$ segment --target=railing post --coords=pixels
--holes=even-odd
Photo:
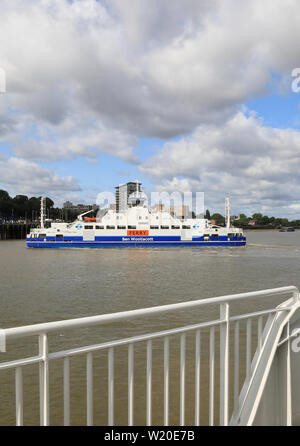
[[[70,361],[69,357],[65,357],[64,360],[63,378],[64,386],[64,426],[69,426],[70,424]]]
[[[258,320],[258,348],[259,352],[261,351],[263,343],[263,318],[261,315]]]
[[[288,323],[287,326],[287,333],[288,339],[286,347],[286,380],[287,378],[286,387],[286,425],[291,427],[292,423],[292,394],[291,373],[291,352],[290,323]]]
[[[49,375],[48,352],[48,344],[47,335],[44,333],[39,336],[39,354],[42,360],[39,367],[40,391],[40,422],[41,426],[49,426]]]
[[[147,342],[147,376],[146,378],[147,382],[146,387],[147,385],[146,394],[147,392],[146,403],[146,422],[147,426],[151,426],[152,422],[152,340],[151,340]]]
[[[199,426],[200,424],[200,376],[201,370],[200,365],[201,365],[200,361],[201,349],[201,334],[200,330],[197,330],[196,335],[195,357],[195,426]]]
[[[185,364],[186,356],[186,337],[185,333],[183,333],[180,338],[180,426],[184,426],[185,422],[185,382],[186,368]]]
[[[239,344],[240,336],[240,330],[239,332],[240,323],[238,320],[235,324],[234,331],[234,410],[235,412],[238,408],[239,395],[240,387],[240,381],[239,377],[240,369],[240,348]]]
[[[168,426],[169,424],[169,337],[165,337],[164,340],[164,426]]]
[[[251,369],[252,341],[252,321],[249,317],[249,319],[247,319],[246,328],[246,380],[250,380],[251,373]]]
[[[228,416],[229,394],[229,303],[225,303],[220,305],[220,320],[224,322],[220,326],[220,425],[224,426],[228,426]]]
[[[108,353],[108,425],[113,427],[114,423],[114,350],[113,348],[109,348]]]
[[[23,424],[23,384],[22,369],[21,367],[17,367],[15,371],[16,389],[16,425],[18,426],[22,426]]]
[[[134,420],[134,347],[133,343],[130,343],[128,349],[128,424],[129,426],[133,426]]]
[[[90,351],[87,355],[86,360],[86,379],[87,401],[87,426],[92,426],[93,424],[93,356],[91,352]]]
[[[209,376],[209,425],[212,426],[214,425],[214,396],[215,374],[215,328],[216,327],[212,326],[209,333],[210,342],[209,363],[210,361]]]

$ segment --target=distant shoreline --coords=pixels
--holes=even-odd
[[[254,226],[256,227],[251,226],[249,227],[242,227],[242,229],[246,231],[250,230],[267,230],[280,231],[280,228],[271,227],[261,226]],[[298,227],[294,227],[295,230],[299,230],[300,228]]]

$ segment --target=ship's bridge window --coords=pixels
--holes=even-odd
[[[128,225],[128,229],[136,229],[136,226],[134,225]]]
[[[84,229],[89,230],[93,229],[93,226],[91,225],[86,225],[85,224]]]
[[[126,229],[126,226],[122,226],[118,225],[117,228],[118,229]]]
[[[104,226],[101,226],[97,225],[96,224],[95,229],[104,229]]]
[[[169,229],[169,226],[165,226],[161,225],[160,228],[163,229]]]
[[[115,226],[109,225],[108,226],[107,224],[106,229],[111,229],[109,230],[114,229],[115,229]]]
[[[150,229],[159,229],[159,226],[150,226]]]

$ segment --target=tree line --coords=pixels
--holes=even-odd
[[[41,197],[33,197],[29,198],[25,195],[16,195],[13,199],[8,192],[4,190],[0,190],[0,221],[16,221],[21,220],[34,221],[38,219],[40,215]],[[54,203],[51,199],[47,197],[46,200],[46,217],[53,218],[59,218],[60,209],[54,207]]]
[[[286,218],[281,218],[271,217],[264,215],[260,213],[255,213],[250,217],[248,217],[244,214],[240,214],[236,219],[232,221],[233,226],[240,227],[248,227],[252,226],[251,223],[255,223],[255,226],[260,227],[271,227],[275,228],[279,227],[286,226],[300,227],[300,220],[294,220],[290,221]],[[205,217],[210,220],[214,220],[217,225],[225,225],[225,217],[218,213],[210,214],[209,210],[206,210]]]
[[[6,190],[0,190],[0,221],[16,221],[20,220],[33,221],[40,219],[40,203],[41,197],[33,197],[29,198],[25,195],[16,195],[13,199]],[[232,224],[237,227],[251,227],[250,222],[255,222],[255,226],[262,227],[274,227],[272,228],[287,226],[300,227],[300,220],[294,220],[290,221],[286,218],[269,217],[260,213],[255,213],[250,217],[248,217],[244,214],[240,214],[238,218],[232,221]],[[50,198],[46,197],[46,218],[53,219],[53,220],[58,219],[70,221],[76,217],[76,211],[66,210],[60,208],[54,207],[54,203]],[[221,226],[225,224],[225,217],[219,213],[215,213],[211,214],[209,210],[206,210],[204,217],[210,220],[214,220],[216,224]],[[193,218],[197,217],[196,216],[193,211]]]

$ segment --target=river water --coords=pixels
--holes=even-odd
[[[268,230],[247,232],[247,247],[231,248],[152,248],[74,249],[26,249],[24,241],[0,241],[0,327],[3,328],[140,308],[289,285],[300,286],[300,232],[283,233]],[[195,323],[195,312],[186,312],[167,319],[163,316],[103,327],[91,333],[85,330],[74,333],[58,334],[50,339],[50,350],[93,342],[95,335],[102,340],[129,336],[153,330],[162,330],[169,326]],[[75,407],[71,412],[71,424],[83,424],[85,415],[85,358],[75,358],[71,364],[71,398]],[[94,358],[95,403],[95,424],[107,424],[107,359],[104,352]],[[121,349],[115,361],[116,374],[115,379],[121,388],[115,392],[116,424],[125,424],[127,420],[127,352]],[[35,425],[39,422],[37,370],[29,365],[24,372],[24,422]],[[13,371],[4,371],[0,377],[0,424],[11,424],[15,422]],[[62,424],[62,362],[52,366],[51,419],[52,424]],[[154,422],[162,424],[161,374],[163,370],[161,345],[153,343],[153,361],[156,366],[153,377],[154,389],[157,382],[157,389],[152,400],[155,405]],[[29,355],[36,354],[36,341],[24,339],[18,344],[9,344],[7,353],[0,353],[0,361],[7,361],[21,354]],[[136,405],[144,403],[145,395],[144,373],[136,365]],[[169,360],[174,364],[174,384],[178,376],[178,348],[174,347]],[[177,392],[170,396],[175,411],[170,423],[178,424],[177,401]],[[192,423],[193,411],[193,392],[191,383],[191,403],[187,410],[187,418]],[[137,411],[136,424],[144,424],[145,413]],[[255,308],[243,301],[238,310],[247,311]],[[136,350],[136,359],[144,357],[145,350]],[[206,361],[208,348],[204,345],[202,361]],[[193,369],[187,371],[187,380],[192,382]],[[193,356],[192,348],[187,347],[187,359]],[[204,391],[203,396],[205,405],[208,398]],[[205,414],[203,409],[203,422],[206,423]],[[210,316],[201,314],[200,319]],[[204,372],[202,380],[208,379]],[[189,383],[186,396],[189,397]]]

